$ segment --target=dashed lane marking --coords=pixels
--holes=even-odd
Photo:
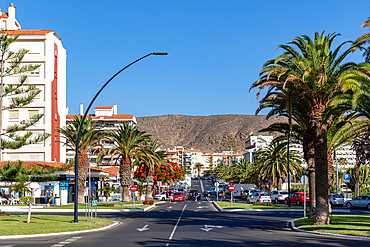
[[[77,240],[83,238],[81,237],[73,237],[71,238],[70,238],[60,242],[57,244],[52,245],[51,247],[61,247],[71,243]]]

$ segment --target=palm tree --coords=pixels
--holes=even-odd
[[[200,177],[201,169],[203,166],[202,164],[198,162],[198,163],[195,164],[195,167],[197,170],[198,177]]]
[[[80,142],[81,143],[77,144],[77,138],[79,130],[82,120],[82,116],[75,116],[73,120],[67,126],[63,127],[57,127],[56,131],[59,132],[60,136],[65,141],[59,141],[73,150],[76,150],[78,144],[79,155],[78,153],[79,158],[80,157],[78,169],[78,203],[85,203],[84,194],[86,179],[87,178],[89,165],[88,152],[92,147],[97,146],[100,140],[104,137],[104,132],[97,130],[97,126],[91,123],[91,116],[83,122],[80,138]]]
[[[106,186],[101,188],[97,191],[103,192],[103,193],[106,198],[106,202],[108,202],[108,198],[110,194],[110,193],[115,192],[117,192],[115,188],[114,187]]]
[[[369,47],[370,41],[370,33],[367,33],[359,37],[355,40],[355,43],[360,46],[367,45],[368,45],[365,49],[364,47],[363,57],[364,57],[366,62],[370,62],[370,45]],[[368,19],[364,21],[362,25],[361,24],[360,29],[370,26],[370,16]]]
[[[244,183],[249,180],[250,174],[250,173],[253,167],[252,163],[250,163],[245,159],[243,158],[236,163],[234,168],[232,170],[232,179],[230,179],[236,183]]]
[[[292,40],[286,45],[279,45],[278,48],[284,49],[284,53],[275,59],[267,61],[260,73],[260,79],[253,84],[251,88],[258,87],[257,98],[263,88],[269,88],[269,91],[280,91],[289,90],[297,101],[309,107],[305,114],[308,120],[308,134],[312,136],[314,148],[315,166],[316,215],[315,213],[314,225],[330,224],[328,196],[328,168],[327,145],[327,130],[330,123],[330,117],[325,118],[325,113],[330,103],[334,93],[341,89],[341,77],[350,69],[356,68],[356,64],[352,63],[347,63],[343,64],[343,60],[351,53],[352,48],[346,49],[342,54],[338,55],[341,49],[347,42],[340,44],[335,50],[331,50],[333,41],[339,34],[334,33],[327,35],[323,32],[320,34],[315,32],[315,37],[312,41],[307,35],[303,35]]]
[[[137,127],[132,124],[128,123],[124,123],[119,126],[117,130],[112,130],[107,133],[107,137],[112,141],[112,147],[106,150],[103,149],[98,155],[97,160],[98,162],[104,155],[111,155],[111,161],[119,162],[120,170],[120,181],[123,188],[123,192],[122,201],[129,201],[129,187],[131,184],[131,175],[133,160],[137,160],[148,159],[147,156],[151,154],[150,150],[146,147],[146,143],[150,141],[151,135],[147,134],[143,131],[140,131]]]
[[[256,159],[255,163],[256,163],[259,176],[260,180],[271,180],[270,190],[271,190],[276,181],[278,190],[281,190],[282,186],[282,180],[284,177],[288,179],[292,178],[292,174],[300,176],[301,174],[301,162],[298,155],[296,151],[289,151],[290,153],[289,157],[290,157],[291,172],[289,176],[288,169],[287,142],[281,142],[279,143],[271,143],[267,149],[261,150],[257,152]]]

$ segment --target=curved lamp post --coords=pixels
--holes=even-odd
[[[86,118],[87,114],[91,107],[97,97],[101,92],[109,83],[111,81],[119,74],[124,70],[139,61],[151,55],[167,55],[167,53],[165,52],[152,52],[134,61],[123,68],[111,77],[101,88],[96,94],[90,103],[83,116],[79,130],[77,138],[77,144],[75,156],[75,192],[74,213],[74,223],[78,223],[78,155],[80,139],[80,135],[82,130],[82,127]]]

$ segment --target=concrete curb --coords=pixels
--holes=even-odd
[[[291,228],[295,231],[307,233],[321,235],[333,237],[337,237],[350,239],[363,240],[370,240],[370,237],[365,237],[349,235],[343,235],[337,234],[325,233],[312,231],[308,231],[300,229],[295,227],[294,221],[298,219],[296,219],[291,221]]]
[[[211,200],[207,197],[207,200],[214,205],[215,208],[220,212],[249,212],[247,211],[254,212],[303,212],[303,209],[222,209],[216,202]],[[348,210],[331,210],[334,212],[351,212]]]
[[[96,229],[88,230],[77,231],[67,232],[49,233],[41,234],[23,235],[14,235],[4,236],[0,236],[0,239],[10,239],[25,238],[44,237],[54,236],[67,235],[71,235],[85,233],[95,232],[105,230],[113,227],[119,224],[118,222],[114,222],[114,223],[105,227]]]
[[[145,212],[153,208],[158,204],[166,203],[164,202],[158,202],[154,204],[143,209],[98,209],[97,212]],[[65,212],[74,212],[74,209],[55,209],[45,208],[38,206],[36,207],[32,207],[32,213],[43,212],[50,213],[54,212],[58,213]],[[0,210],[7,212],[28,212],[28,206],[11,206],[1,207],[0,205]],[[81,213],[85,212],[85,209],[78,209],[79,213]]]

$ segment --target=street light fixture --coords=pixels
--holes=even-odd
[[[84,114],[80,125],[76,143],[77,144],[75,154],[75,192],[74,213],[74,223],[78,223],[78,154],[79,148],[80,136],[82,129],[83,124],[90,109],[92,105],[97,97],[101,92],[109,83],[111,81],[119,74],[124,70],[126,69],[137,62],[151,55],[168,55],[168,53],[164,52],[152,52],[134,61],[123,68],[111,77],[101,88],[96,94],[90,103]]]

